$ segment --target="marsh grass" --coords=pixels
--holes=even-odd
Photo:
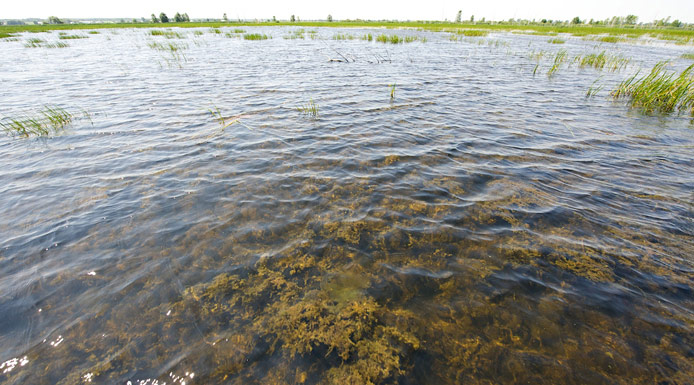
[[[688,113],[694,117],[694,77],[692,73],[694,69],[694,63],[688,67],[678,75],[665,69],[669,62],[665,61],[655,65],[649,74],[639,78],[637,73],[623,81],[610,93],[614,99],[627,98],[630,105],[640,109],[647,114],[658,113],[665,114],[675,112]]]
[[[65,48],[70,46],[63,42],[48,43],[44,40],[36,38],[31,38],[26,41],[24,46],[28,48]]]
[[[369,34],[362,35],[360,39],[366,41],[373,41],[373,35],[371,33],[367,33]]]
[[[456,31],[456,34],[465,36],[470,37],[484,37],[488,35],[489,33],[488,31],[476,29],[460,29]]]
[[[624,39],[621,38],[616,36],[602,36],[594,39],[595,40],[600,42],[611,43],[617,43],[624,40]]]
[[[100,32],[98,31],[88,31],[88,34],[93,34],[91,35],[100,34]]]
[[[253,33],[255,34],[244,34],[243,37],[244,40],[266,40],[271,38],[270,36],[263,34]]]
[[[22,137],[26,138],[34,136],[44,137],[59,133],[75,119],[75,115],[57,106],[45,106],[39,112],[15,118],[0,121],[0,127],[9,135]],[[85,118],[90,116],[85,112]]]
[[[354,35],[350,34],[341,33],[337,33],[333,35],[332,40],[353,40],[357,38]]]
[[[204,35],[204,32],[199,30],[195,30],[194,32],[193,30],[193,35],[196,36],[200,36]]]
[[[288,34],[283,37],[285,39],[293,40],[300,39],[305,39],[305,34],[304,36],[305,30],[303,29],[297,29],[299,30],[295,30]]]
[[[694,60],[694,53],[685,53],[687,54],[683,54],[679,57],[683,59]]]
[[[547,43],[554,44],[564,44],[565,42],[565,40],[557,38],[547,41],[549,42]]]
[[[214,120],[218,122],[222,130],[234,124],[235,123],[240,122],[238,121],[240,120],[236,119],[229,121],[225,118],[219,108],[215,105],[212,106],[212,107],[208,109],[208,111],[212,116]]]
[[[398,44],[415,42],[416,41],[426,42],[426,38],[421,38],[417,36],[409,36],[401,37],[397,35],[391,35],[381,34],[375,38],[376,41],[382,43]]]
[[[17,36],[11,33],[0,32],[0,39],[9,38],[10,38]]]
[[[596,69],[606,69],[613,72],[620,70],[627,66],[631,59],[618,56],[614,56],[607,53],[607,51],[603,51],[598,54],[579,55],[574,58],[574,62],[579,64],[582,67],[592,67]]]
[[[586,94],[586,98],[588,98],[596,96],[604,87],[604,85],[597,85],[597,82],[601,79],[596,79],[587,91]]]
[[[554,58],[553,64],[550,68],[547,73],[548,77],[551,77],[558,71],[562,64],[566,61],[567,55],[567,51],[565,50],[559,50],[561,51],[557,52]]]
[[[222,34],[222,30],[218,28],[210,28],[209,31],[210,33],[215,34]]]
[[[394,98],[395,91],[396,85],[396,83],[395,83],[387,85],[390,87],[390,99],[393,100]]]
[[[297,106],[297,110],[306,116],[316,119],[318,116],[318,105],[312,100],[314,99],[310,99],[310,101],[298,107]]]
[[[88,38],[88,36],[80,35],[65,35],[61,34],[58,39],[65,40],[80,39],[84,39]]]
[[[170,54],[170,57],[164,57],[164,59],[169,66],[170,67],[174,65],[174,64],[181,68],[183,62],[188,62],[187,58],[183,52],[188,49],[188,45],[181,43],[172,42],[162,43],[153,41],[148,43],[148,46],[152,49]]]
[[[184,35],[177,32],[166,30],[158,30],[154,29],[156,30],[151,30],[149,31],[149,35],[154,36],[162,36],[168,39],[184,39],[185,37]]]

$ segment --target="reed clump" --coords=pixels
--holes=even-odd
[[[28,48],[65,48],[70,46],[66,43],[62,42],[49,43],[41,39],[35,38],[31,38],[26,41],[24,46]]]
[[[461,29],[456,31],[457,34],[469,37],[482,37],[487,36],[489,32],[484,30],[472,29]]]
[[[381,34],[375,38],[376,41],[382,43],[398,44],[415,42],[416,41],[426,42],[426,38],[417,36],[409,36],[401,37],[397,35],[391,35]]]
[[[616,36],[603,36],[595,39],[597,41],[608,43],[617,43],[624,40]]]
[[[638,108],[647,113],[660,113],[665,114],[674,112],[688,113],[694,117],[694,63],[688,67],[678,75],[666,69],[668,62],[664,61],[655,65],[649,74],[638,78],[638,72],[622,82],[610,93],[614,99],[627,98],[630,105]]]
[[[298,107],[297,108],[298,111],[305,115],[314,119],[318,117],[318,105],[312,100],[314,99],[310,99],[310,101]]]
[[[687,54],[683,54],[679,57],[683,59],[694,60],[694,53],[685,53]]]
[[[56,134],[60,132],[73,121],[75,115],[57,106],[45,106],[39,112],[16,118],[11,118],[6,120],[0,121],[0,127],[7,133],[13,136],[25,137],[26,138],[34,136],[48,136],[52,134]]]
[[[555,55],[553,64],[550,68],[547,73],[548,77],[552,77],[559,69],[564,62],[566,61],[567,55],[567,51],[565,50],[561,50]]]
[[[0,32],[0,39],[15,37],[15,35],[10,33]]]
[[[261,34],[255,33],[253,34],[244,34],[243,36],[244,40],[266,40],[270,38],[268,35],[264,34]]]
[[[149,33],[152,36],[162,36],[168,39],[183,39],[186,37],[185,36],[177,32],[165,30],[150,30]]]
[[[574,62],[578,63],[582,67],[591,67],[602,70],[602,69],[606,69],[610,71],[615,71],[620,70],[628,65],[631,59],[618,56],[614,56],[607,53],[607,51],[603,51],[598,54],[594,54],[580,55],[575,57]]]
[[[62,35],[62,33],[59,37],[59,39],[64,40],[83,39],[89,38],[87,37],[89,36],[79,35]]]
[[[547,43],[554,44],[564,44],[565,42],[565,40],[557,38],[547,41],[549,42]]]

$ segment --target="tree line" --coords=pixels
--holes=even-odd
[[[175,22],[190,22],[190,19],[187,13],[185,13],[181,14],[177,12],[174,17],[173,20],[170,20],[168,16],[163,12],[161,12],[158,18],[155,14],[151,14],[151,22],[154,23],[167,23],[171,21]]]

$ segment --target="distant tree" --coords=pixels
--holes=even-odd
[[[62,20],[55,16],[50,16],[48,19],[48,23],[51,24],[64,24],[64,22]]]
[[[474,15],[471,15],[470,20],[471,23],[474,23]]]
[[[159,23],[159,20],[154,13],[153,15],[152,13],[151,18],[152,23]]]
[[[461,23],[462,15],[462,10],[459,10],[457,13],[455,21],[457,23]]]
[[[169,19],[167,15],[163,12],[161,12],[159,16],[161,23],[168,23],[169,21]]]
[[[484,16],[481,20],[481,23],[485,23],[485,18]]]
[[[291,15],[290,20],[290,22],[295,22],[296,20],[295,15]]]
[[[174,22],[178,22],[176,23],[182,22],[182,16],[177,12],[174,17]]]
[[[272,20],[273,22],[277,22],[276,17],[274,16],[272,16]]]
[[[638,17],[634,15],[627,15],[625,19],[625,24],[631,25],[635,25],[638,21]]]
[[[330,22],[334,21],[333,20],[332,16],[330,13],[327,17],[327,21]]]
[[[183,21],[186,22],[190,22],[190,19],[187,13],[183,13],[182,16]]]
[[[132,19],[132,23],[138,23],[138,20],[134,18]]]
[[[682,27],[683,25],[683,23],[677,19],[676,19],[672,21],[671,26],[678,28]]]
[[[571,24],[581,24],[582,22],[578,16],[572,19]]]
[[[541,22],[542,24],[546,24],[547,23],[547,19],[542,19]]]
[[[223,20],[226,22],[228,22],[228,18],[226,13],[224,13],[223,16]]]

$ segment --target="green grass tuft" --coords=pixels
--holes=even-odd
[[[32,136],[48,136],[59,133],[68,125],[72,122],[75,117],[73,114],[59,107],[44,106],[44,108],[37,113],[30,115],[26,115],[22,117],[9,119],[0,121],[0,128],[10,135],[28,138]]]
[[[165,30],[150,30],[149,33],[152,36],[162,36],[168,39],[183,39],[186,37],[185,36],[177,32]]]
[[[253,33],[255,34],[244,34],[243,36],[244,40],[266,40],[270,38],[272,38],[267,35],[263,34]]]
[[[694,60],[694,53],[686,53],[688,54],[683,54],[679,57],[683,59]]]
[[[59,39],[63,40],[80,39],[84,39],[88,38],[88,36],[80,35],[61,35],[60,34]]]
[[[316,118],[318,117],[318,106],[313,100],[311,98],[309,102],[298,107],[297,108],[298,111],[305,115],[315,119]]]
[[[554,44],[564,44],[565,42],[565,40],[557,38],[547,41],[549,42],[547,43]]]
[[[596,54],[580,55],[575,57],[574,62],[576,62],[582,67],[591,67],[602,70],[603,69],[607,69],[610,71],[615,71],[620,70],[628,65],[630,61],[630,59],[617,56],[613,56],[604,51],[600,52],[602,53]]]
[[[639,72],[625,80],[610,94],[616,99],[621,98],[627,98],[631,107],[636,107],[649,114],[654,113],[671,113],[676,111],[680,113],[688,113],[694,117],[694,77],[692,73],[694,69],[694,63],[678,75],[666,70],[667,61],[656,64],[648,75],[638,78]]]

